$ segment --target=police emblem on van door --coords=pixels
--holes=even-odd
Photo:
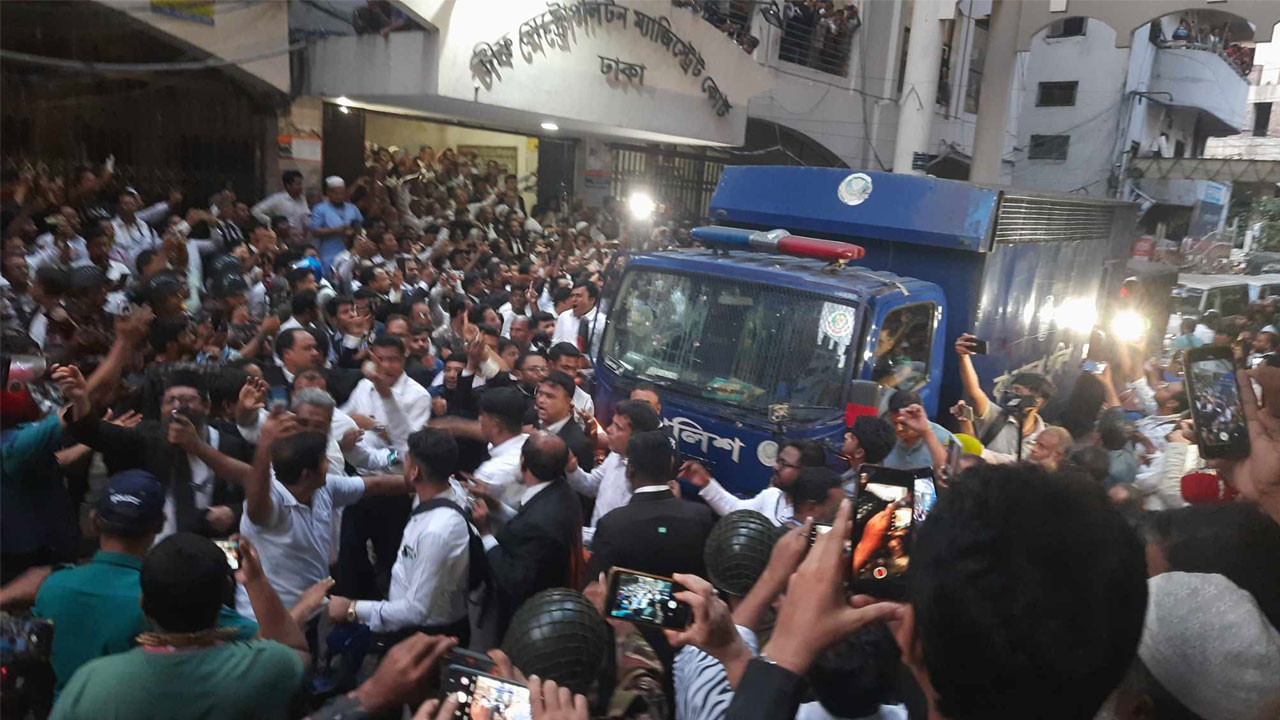
[[[866,173],[853,173],[844,178],[838,187],[837,196],[846,205],[855,206],[860,204],[868,198],[873,189],[872,179]]]

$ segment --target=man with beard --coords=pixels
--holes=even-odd
[[[165,379],[165,387],[160,406],[160,422],[146,421],[135,427],[125,427],[102,421],[96,412],[74,405],[66,432],[73,442],[83,443],[100,452],[109,471],[113,474],[129,469],[143,469],[155,476],[165,487],[165,525],[158,538],[162,539],[175,532],[189,531],[212,537],[226,537],[238,527],[243,497],[243,478],[250,469],[251,452],[244,442],[230,433],[222,433],[208,425],[209,397],[197,368],[175,368]]]

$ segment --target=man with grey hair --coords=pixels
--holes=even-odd
[[[296,376],[293,389],[292,403],[299,427],[304,430],[324,433],[328,438],[326,453],[332,473],[343,474],[344,466],[349,465],[360,475],[383,473],[400,460],[394,449],[378,447],[370,443],[352,418],[336,406],[336,401],[327,391],[324,376],[316,369],[302,371]],[[237,426],[242,436],[250,442],[257,443],[261,425],[268,413],[263,408],[266,390],[260,389],[251,394],[243,394],[236,410]]]

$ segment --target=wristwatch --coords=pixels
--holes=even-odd
[[[354,623],[358,621],[356,612],[357,600],[352,600],[346,611],[345,618],[347,622]]]

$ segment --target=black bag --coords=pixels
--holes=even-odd
[[[439,508],[448,508],[462,516],[467,527],[469,536],[469,560],[468,591],[473,592],[490,586],[490,571],[482,541],[478,534],[473,530],[469,516],[464,510],[451,500],[441,497],[437,497],[419,504],[411,513],[410,517]]]

